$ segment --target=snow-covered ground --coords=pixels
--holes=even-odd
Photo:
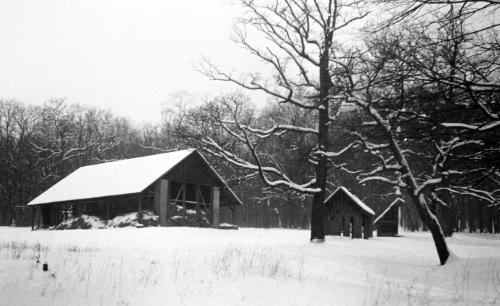
[[[309,232],[304,230],[258,229],[223,230],[196,228],[119,228],[95,230],[31,231],[26,228],[0,227],[0,305],[427,305],[485,305],[500,304],[500,236],[459,234],[447,240],[454,256],[446,266],[439,266],[430,233],[403,233],[404,237],[356,240],[340,237],[328,237],[325,244],[308,243]],[[43,272],[41,265],[48,262],[49,272]]]

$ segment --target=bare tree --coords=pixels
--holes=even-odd
[[[206,148],[233,163],[250,170],[256,171],[266,185],[272,187],[285,187],[301,193],[312,194],[313,199],[311,217],[311,240],[323,241],[324,237],[322,212],[326,189],[329,165],[328,158],[342,154],[347,150],[332,153],[329,138],[329,126],[340,106],[340,101],[331,98],[341,90],[332,80],[331,70],[336,53],[340,46],[336,37],[368,14],[360,12],[358,2],[306,0],[263,1],[241,0],[245,13],[235,30],[236,41],[274,72],[272,78],[265,78],[257,73],[241,75],[224,71],[207,61],[202,69],[210,79],[235,83],[243,89],[265,93],[271,100],[281,104],[293,105],[314,114],[314,121],[305,126],[298,126],[276,121],[264,129],[251,126],[242,122],[235,116],[219,121],[220,125],[251,152],[250,158],[244,159],[214,141],[207,139]],[[311,152],[309,160],[314,170],[312,176],[294,180],[288,175],[272,156],[260,151],[260,141],[277,137],[285,133],[314,136],[316,144]],[[232,113],[240,111],[236,105]]]
[[[446,207],[453,198],[445,195],[471,196],[494,205],[499,203],[498,163],[494,157],[500,148],[498,140],[491,137],[498,134],[498,91],[493,90],[498,86],[498,57],[493,48],[486,52],[476,52],[482,47],[477,42],[485,36],[464,36],[461,19],[457,19],[452,23],[446,23],[436,32],[419,31],[413,28],[409,31],[379,33],[379,37],[368,43],[365,51],[346,55],[347,60],[343,63],[346,99],[364,110],[367,117],[352,133],[362,145],[363,150],[371,155],[375,166],[367,171],[363,169],[358,177],[362,183],[373,181],[386,183],[398,190],[405,190],[412,199],[420,218],[432,233],[441,264],[445,264],[449,256],[449,252],[441,225],[435,213],[435,205]],[[486,178],[491,180],[488,186],[478,184]]]
[[[454,23],[457,19],[470,20],[468,30],[461,33],[461,37],[465,37],[492,30],[497,30],[500,25],[498,17],[498,9],[500,4],[499,0],[410,0],[391,1],[383,0],[377,2],[382,5],[387,10],[389,17],[378,25],[375,30],[387,28],[410,20],[419,24],[424,27],[428,27],[437,24],[442,25],[448,23]]]

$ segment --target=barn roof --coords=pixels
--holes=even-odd
[[[374,220],[374,224],[378,222],[392,207],[399,204],[400,203],[404,203],[404,200],[400,198],[396,198],[378,217]]]
[[[368,206],[364,203],[356,196],[350,192],[347,188],[346,188],[342,186],[338,188],[323,202],[326,203],[336,195],[340,192],[342,192],[352,199],[354,203],[359,206],[362,210],[369,214],[374,215],[375,215],[374,211]]]
[[[27,204],[32,205],[97,198],[120,195],[140,193],[190,155],[196,152],[203,160],[214,174],[234,198],[238,204],[243,204],[230,189],[225,182],[209,164],[206,160],[200,153],[193,149],[188,149],[147,156],[116,161],[81,167],[57,183]]]

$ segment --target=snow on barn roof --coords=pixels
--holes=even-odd
[[[374,220],[374,224],[378,222],[393,206],[398,204],[401,203],[399,202],[404,203],[404,200],[400,198],[396,198],[378,217]]]
[[[347,196],[353,200],[361,209],[368,213],[372,215],[375,215],[374,211],[368,206],[364,203],[356,196],[350,192],[347,188],[346,188],[342,186],[338,188],[323,202],[326,203],[334,196],[340,191],[344,192]]]
[[[165,174],[187,157],[194,152],[198,153],[217,177],[237,200],[240,205],[241,202],[228,187],[224,181],[208,163],[205,158],[194,149],[188,149],[147,156],[116,161],[81,167],[54,185],[39,196],[31,201],[28,205],[33,205],[76,200],[88,199],[119,195],[140,193],[154,182]]]

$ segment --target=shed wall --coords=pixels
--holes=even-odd
[[[376,224],[377,232],[377,236],[398,236],[398,229],[399,215],[400,205],[395,205],[389,209]]]
[[[339,192],[329,199],[325,206],[326,211],[324,225],[326,235],[335,235],[356,238],[364,238],[366,239],[372,237],[373,225],[373,217],[360,208],[354,201],[343,192]]]

